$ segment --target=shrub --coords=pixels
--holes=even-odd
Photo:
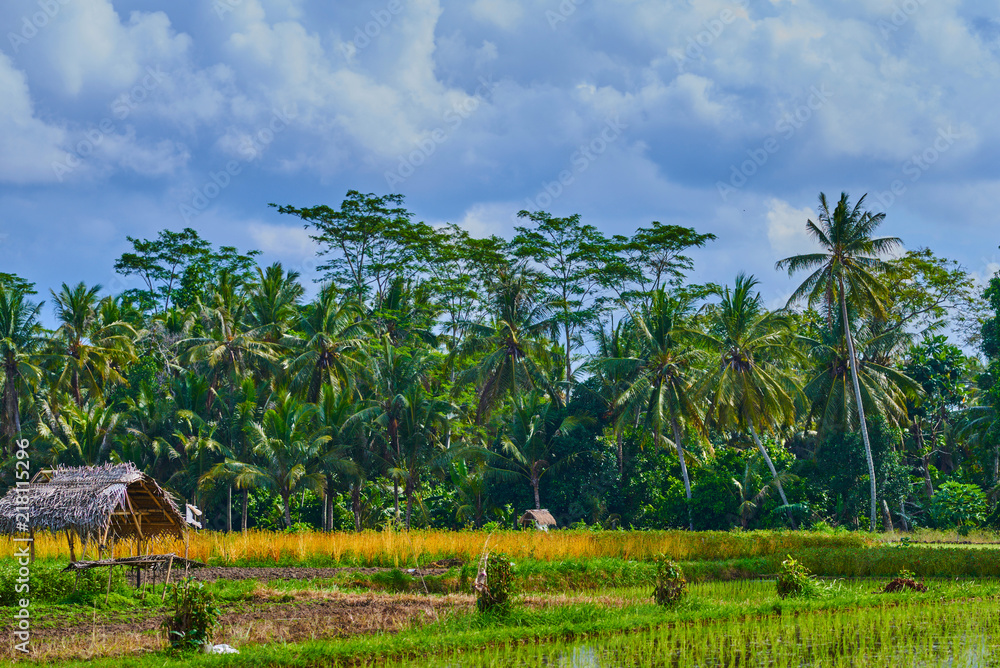
[[[932,497],[929,510],[932,520],[937,528],[956,528],[961,535],[967,535],[970,530],[979,526],[985,521],[987,506],[985,495],[976,484],[964,484],[950,481],[941,485]]]
[[[656,560],[656,582],[653,594],[654,599],[659,606],[672,607],[681,602],[687,592],[687,583],[682,570],[679,565],[664,555],[660,555]]]
[[[782,562],[777,581],[777,593],[780,598],[797,597],[813,597],[820,595],[820,588],[816,582],[814,576],[799,562],[789,556]]]
[[[214,597],[211,592],[205,589],[203,583],[193,583],[189,578],[174,586],[173,600],[174,614],[165,621],[163,625],[167,632],[168,641],[172,649],[181,650],[197,649],[209,642],[221,612],[215,603]]]
[[[514,593],[514,575],[512,565],[509,558],[502,553],[488,555],[485,571],[481,572],[474,583],[477,599],[477,609],[481,612],[496,612],[505,613],[510,610]]]

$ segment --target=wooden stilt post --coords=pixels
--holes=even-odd
[[[107,605],[109,600],[111,585],[112,581],[113,565],[108,565],[108,580],[106,596],[105,605]]]
[[[169,584],[172,567],[173,556],[172,553],[169,557],[168,566],[164,586],[163,595],[161,601],[165,601]]]

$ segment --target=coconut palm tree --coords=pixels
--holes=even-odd
[[[781,481],[770,456],[757,431],[773,431],[778,425],[791,423],[795,420],[794,380],[777,362],[791,351],[789,321],[783,314],[768,311],[759,292],[753,290],[760,283],[755,277],[740,273],[736,278],[735,286],[715,289],[715,293],[722,300],[710,313],[708,332],[691,332],[690,336],[709,352],[712,362],[709,372],[702,379],[701,390],[708,399],[708,412],[706,421],[722,429],[736,429],[747,433],[752,437],[768,468],[786,511],[788,503]],[[790,523],[795,529],[795,520],[787,510]]]
[[[883,300],[887,291],[877,277],[889,271],[890,265],[876,257],[901,246],[902,241],[895,237],[872,238],[872,234],[884,220],[885,213],[873,213],[863,209],[865,195],[851,208],[847,193],[843,193],[832,212],[825,195],[821,193],[818,223],[808,220],[806,226],[807,232],[822,245],[822,252],[789,257],[776,263],[777,270],[787,269],[790,276],[803,269],[813,271],[789,298],[789,305],[805,298],[810,305],[825,300],[828,322],[832,330],[833,304],[836,298],[839,303],[848,349],[848,358],[853,384],[858,420],[865,448],[870,480],[870,529],[875,532],[877,519],[875,474],[857,369],[857,358],[848,315],[848,300],[871,313],[884,316]]]
[[[884,327],[885,322],[855,319],[853,325],[855,330],[851,336],[856,342],[856,369],[862,409],[868,413],[882,415],[891,425],[904,426],[907,420],[907,398],[917,396],[921,391],[920,384],[898,369],[896,363],[911,340],[909,336],[894,327]],[[800,342],[807,350],[808,359],[812,362],[812,369],[803,390],[810,403],[809,420],[816,423],[820,432],[832,429],[847,430],[855,414],[850,399],[853,393],[848,384],[852,382],[850,356],[842,329],[844,322],[840,315],[835,315],[832,331],[822,332],[819,338],[800,336]]]
[[[663,442],[669,442],[664,435],[665,428],[670,430],[678,456],[688,504],[689,528],[693,529],[690,504],[691,500],[691,487],[682,439],[685,424],[703,432],[705,427],[696,404],[695,380],[696,364],[701,356],[700,352],[680,341],[679,321],[690,309],[689,303],[669,296],[662,290],[657,290],[651,295],[649,311],[642,315],[633,315],[632,322],[638,335],[640,352],[634,357],[604,360],[603,365],[608,373],[616,377],[628,377],[634,379],[616,400],[615,406],[619,413],[619,420],[637,420],[643,417],[653,428],[654,444],[658,447]]]
[[[277,397],[274,408],[268,410],[261,421],[252,425],[251,438],[254,445],[254,453],[260,460],[259,464],[226,459],[225,469],[231,473],[238,488],[264,488],[274,490],[282,500],[286,528],[291,526],[290,502],[293,494],[308,489],[321,495],[325,488],[325,477],[320,467],[320,459],[330,436],[318,433],[315,426],[315,406],[300,402],[291,395],[285,393]]]
[[[49,464],[66,463],[73,465],[96,465],[107,460],[116,435],[121,415],[92,397],[82,408],[70,401],[58,409],[52,405],[58,402],[42,402],[42,417],[38,425],[39,436],[49,444],[47,457]]]
[[[579,453],[574,453],[555,463],[553,450],[556,438],[568,434],[582,424],[582,418],[575,416],[560,416],[560,407],[537,390],[532,390],[521,405],[515,406],[511,420],[502,438],[502,452],[489,452],[496,465],[491,474],[502,479],[511,478],[522,478],[528,482],[532,490],[536,509],[541,509],[539,488],[541,478],[547,473],[571,461]]]
[[[298,326],[302,334],[302,340],[289,363],[293,387],[304,393],[307,400],[314,403],[319,400],[321,387],[326,384],[336,387],[346,387],[353,384],[356,377],[363,374],[366,368],[364,354],[366,341],[374,333],[371,325],[361,319],[361,310],[352,298],[340,299],[331,285],[322,287],[316,300],[306,306]]]
[[[8,447],[21,432],[20,409],[20,397],[41,379],[42,371],[37,365],[37,352],[43,343],[41,326],[38,320],[41,305],[27,300],[24,293],[0,286],[0,361],[3,373],[2,406],[3,423],[0,432],[4,439],[0,453],[5,456]]]
[[[456,389],[465,383],[476,382],[478,389],[477,423],[479,422],[509,394],[516,405],[520,404],[522,392],[541,387],[557,398],[543,367],[549,356],[547,343],[538,336],[544,326],[544,307],[534,302],[533,277],[521,267],[502,269],[498,281],[493,290],[493,321],[491,325],[464,323],[465,339],[452,353],[452,357],[470,357],[479,361],[460,377]]]
[[[409,476],[410,466],[408,462],[423,455],[411,450],[426,444],[426,439],[419,435],[424,428],[430,428],[430,424],[410,414],[424,399],[421,386],[433,362],[427,351],[422,349],[410,350],[394,346],[389,336],[383,335],[380,347],[372,355],[373,366],[371,383],[365,392],[368,396],[367,405],[356,413],[349,421],[352,427],[360,427],[364,424],[370,425],[374,433],[379,435],[383,443],[382,458],[387,465],[393,484],[395,518],[399,520],[399,483],[403,483],[407,491],[408,509],[412,506],[413,481]]]
[[[356,530],[360,532],[360,496],[365,477],[364,465],[366,457],[364,444],[358,442],[363,435],[354,425],[348,426],[348,422],[358,409],[356,394],[352,389],[335,387],[326,383],[321,388],[319,401],[316,405],[316,424],[319,434],[330,436],[320,457],[322,470],[326,478],[326,495],[324,509],[324,530],[332,531],[333,490],[338,478],[349,482],[353,506],[355,491],[359,507],[354,509]]]
[[[217,397],[224,382],[228,382],[231,395],[235,397],[235,388],[248,373],[262,370],[277,359],[278,345],[265,339],[268,326],[252,327],[245,326],[246,303],[241,294],[236,280],[224,270],[219,273],[212,307],[202,308],[203,328],[202,335],[181,340],[178,345],[184,352],[181,357],[183,362],[192,363],[203,362],[208,369],[210,391],[206,399],[208,409]]]
[[[250,327],[258,330],[263,339],[271,343],[283,342],[289,327],[298,319],[297,306],[305,290],[298,281],[300,274],[291,270],[286,273],[280,263],[276,262],[264,270],[257,266],[258,279],[249,285],[247,291],[247,322]]]
[[[96,285],[89,288],[82,282],[71,288],[64,283],[59,293],[52,291],[56,315],[60,325],[52,342],[54,348],[48,362],[57,375],[56,387],[68,387],[78,407],[82,407],[86,400],[82,391],[85,387],[93,398],[101,398],[107,383],[125,383],[121,370],[126,364],[135,360],[133,344],[137,334],[132,326],[122,321],[105,322],[101,320],[102,311],[97,295],[103,286]]]

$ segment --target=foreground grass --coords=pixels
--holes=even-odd
[[[833,582],[823,598],[786,600],[777,599],[772,582],[695,583],[687,602],[677,610],[666,610],[648,602],[649,588],[633,587],[600,592],[607,597],[619,597],[620,606],[574,600],[572,596],[538,607],[520,607],[505,618],[458,612],[442,616],[439,621],[420,625],[396,633],[270,646],[243,645],[238,656],[171,655],[162,652],[142,657],[127,657],[128,665],[142,668],[156,666],[292,666],[296,667],[369,664],[377,658],[400,658],[473,651],[484,647],[510,645],[528,641],[576,639],[628,632],[644,632],[663,627],[685,628],[692,625],[756,618],[763,620],[828,611],[842,611],[850,617],[851,611],[899,606],[916,608],[943,605],[953,601],[978,601],[994,615],[1000,591],[1000,582],[942,581],[931,583],[930,593],[878,594],[873,582]],[[108,667],[122,665],[123,657],[56,662],[46,661],[44,665]]]

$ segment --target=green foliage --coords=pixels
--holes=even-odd
[[[985,493],[976,485],[948,481],[941,485],[935,492],[931,500],[929,509],[932,520],[937,528],[956,528],[960,534],[965,535],[972,529],[981,525],[986,520],[987,504]]]
[[[665,555],[660,555],[655,559],[656,565],[656,578],[653,597],[658,605],[666,607],[674,607],[681,603],[687,592],[687,582],[680,566]]]
[[[493,613],[506,614],[511,611],[515,589],[513,565],[509,558],[504,553],[493,553],[488,556],[485,571],[485,581],[481,580],[483,573],[478,576],[475,586],[477,601],[477,609],[482,613]]]
[[[90,604],[96,602],[102,604],[106,595],[108,582],[107,572],[102,569],[92,569],[81,573],[63,572],[64,564],[55,561],[37,560],[29,566],[30,575],[27,583],[18,581],[20,565],[13,559],[0,560],[0,606],[15,606],[21,598],[27,598],[36,603],[63,603]],[[134,604],[134,590],[128,585],[126,572],[120,568],[113,571],[111,592],[124,597]]]
[[[173,593],[173,615],[164,621],[163,626],[167,632],[168,642],[173,650],[197,650],[203,645],[210,642],[221,613],[215,602],[215,596],[201,583],[195,583],[188,579],[175,585]]]
[[[777,593],[780,598],[799,597],[816,597],[822,592],[814,577],[807,568],[789,555],[785,560],[781,562],[781,566],[776,583]]]

